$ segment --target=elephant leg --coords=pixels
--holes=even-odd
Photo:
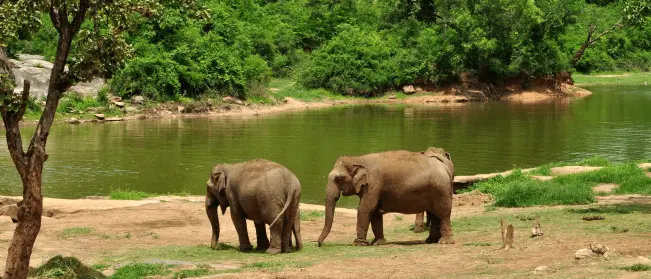
[[[273,227],[272,225],[270,228],[270,247],[265,251],[269,254],[277,254],[281,253],[282,249],[282,238],[283,222],[276,222]]]
[[[439,210],[441,212],[437,215],[439,216],[437,220],[432,220],[432,223],[437,223],[434,221],[438,221],[439,224],[438,227],[440,231],[439,233],[441,236],[437,243],[442,244],[454,244],[455,242],[452,231],[451,226],[451,205],[450,207]]]
[[[414,233],[420,233],[424,232],[424,213],[422,212],[416,215],[414,231]]]
[[[266,226],[264,222],[254,222],[256,231],[257,241],[257,245],[256,250],[259,251],[265,251],[269,248],[270,244],[267,235],[266,230]]]
[[[282,239],[281,243],[282,247],[282,252],[287,252],[285,253],[291,252],[292,245],[291,240],[294,224],[296,217],[296,210],[292,210],[291,208],[287,208],[289,209],[285,212],[284,221],[282,232]]]
[[[368,230],[373,213],[376,209],[379,199],[373,196],[374,195],[366,194],[369,196],[363,195],[360,200],[360,205],[358,209],[357,216],[357,237],[354,242],[354,246],[368,246],[369,244],[366,238],[367,236]]]
[[[371,219],[371,227],[374,234],[375,238],[372,242],[371,245],[382,245],[386,244],[386,240],[384,236],[383,229],[383,214],[378,210],[377,210],[373,212]]]
[[[425,242],[429,244],[430,243],[436,243],[440,240],[441,236],[440,227],[440,222],[439,218],[432,213],[431,212],[427,212],[427,217],[430,222],[430,230],[429,235]]]
[[[296,217],[294,221],[293,230],[294,235],[296,244],[296,246],[295,248],[297,251],[302,249],[304,247],[303,246],[300,229],[300,214],[296,214]]]
[[[236,230],[238,234],[240,246],[239,249],[242,252],[248,252],[253,250],[253,246],[251,244],[248,235],[248,231],[246,223],[246,220],[240,210],[235,207],[237,206],[231,206],[231,218],[234,224]]]

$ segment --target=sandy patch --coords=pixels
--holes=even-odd
[[[551,172],[552,176],[565,175],[580,173],[586,173],[584,172],[594,171],[602,169],[602,167],[580,166],[565,166],[563,167],[559,167],[551,168]]]
[[[619,187],[619,185],[618,184],[608,183],[603,183],[597,185],[592,188],[594,193],[610,193],[615,189]]]

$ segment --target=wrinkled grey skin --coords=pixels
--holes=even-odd
[[[430,147],[425,151],[421,152],[423,155],[434,158],[444,163],[448,169],[452,181],[454,181],[454,165],[451,159],[450,154],[443,149],[434,147]],[[416,215],[415,223],[414,232],[419,233],[424,232],[425,226],[430,226],[430,221],[429,217],[426,224],[424,224],[424,213],[420,213]]]
[[[211,245],[212,249],[217,249],[220,230],[217,210],[220,206],[223,214],[230,205],[231,218],[239,237],[240,251],[251,251],[252,247],[248,235],[246,220],[253,220],[255,225],[257,240],[257,250],[266,250],[267,253],[274,254],[291,251],[291,237],[293,231],[297,250],[302,249],[302,242],[300,234],[300,225],[299,204],[301,192],[301,186],[295,175],[282,165],[263,159],[257,159],[235,164],[221,164],[214,167],[210,178],[207,182],[207,192],[205,202],[207,215],[210,221],[213,231]],[[271,241],[267,238],[265,224],[270,225]]]
[[[323,230],[318,240],[320,246],[331,230],[333,221],[336,202],[342,194],[345,196],[358,195],[360,199],[357,218],[357,237],[353,244],[360,246],[370,245],[366,238],[369,225],[371,225],[375,238],[370,244],[381,244],[386,243],[383,232],[383,214],[393,212],[408,214],[416,214],[426,211],[431,222],[430,233],[425,243],[435,243],[450,244],[454,243],[450,220],[453,190],[451,176],[445,164],[438,160],[417,152],[401,151],[390,151],[355,157],[339,157],[328,177],[328,184],[326,188],[326,218]]]

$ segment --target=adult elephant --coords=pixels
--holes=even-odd
[[[258,159],[235,164],[223,164],[215,166],[207,183],[207,192],[205,200],[206,212],[212,227],[212,236],[211,247],[216,250],[220,232],[219,220],[217,210],[219,205],[224,215],[226,208],[231,207],[230,214],[239,238],[239,251],[251,251],[253,247],[249,240],[246,222],[247,218],[254,221],[257,238],[257,249],[272,254],[290,251],[292,231],[295,237],[297,250],[302,249],[302,242],[300,234],[300,222],[299,207],[301,188],[299,181],[294,174],[282,165],[263,159]],[[270,225],[271,243],[267,237],[265,223]]]
[[[394,212],[408,214],[415,214],[426,211],[430,220],[430,233],[425,243],[433,243],[450,244],[454,243],[450,220],[453,190],[451,177],[444,163],[420,153],[401,150],[369,154],[357,157],[339,157],[328,177],[328,184],[326,190],[326,218],[323,230],[318,240],[320,246],[331,230],[333,221],[336,202],[342,194],[345,196],[358,195],[360,199],[357,217],[357,236],[353,244],[360,246],[370,245],[366,237],[370,222],[375,238],[370,244],[381,244],[386,243],[383,232],[383,213]]]
[[[437,160],[443,163],[446,167],[451,178],[452,183],[454,183],[454,165],[451,158],[451,155],[442,148],[433,147],[429,147],[426,151],[420,153]],[[424,232],[424,228],[427,226],[430,226],[430,219],[428,218],[426,223],[424,223],[424,214],[426,213],[421,212],[416,215],[414,231],[415,233],[419,233]]]

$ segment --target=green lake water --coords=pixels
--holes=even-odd
[[[446,107],[386,105],[350,106],[261,116],[163,119],[80,125],[57,124],[52,129],[47,148],[50,155],[44,171],[44,195],[48,197],[75,198],[93,195],[106,195],[113,189],[132,189],[155,193],[180,192],[204,195],[206,182],[212,166],[218,163],[230,163],[256,158],[264,158],[283,164],[297,175],[302,185],[302,202],[323,203],[327,175],[339,155],[353,155],[397,149],[420,151],[430,146],[442,147],[451,153],[458,175],[503,171],[515,167],[528,167],[556,161],[571,161],[598,155],[617,161],[651,159],[651,86],[588,87],[595,94],[579,100],[564,99],[541,104],[521,104],[502,102],[475,103]],[[18,195],[22,193],[19,178],[7,151],[4,132],[0,130],[0,195]],[[339,203],[348,206],[358,203],[356,198],[348,198]],[[31,134],[35,127],[23,127],[24,135]]]

